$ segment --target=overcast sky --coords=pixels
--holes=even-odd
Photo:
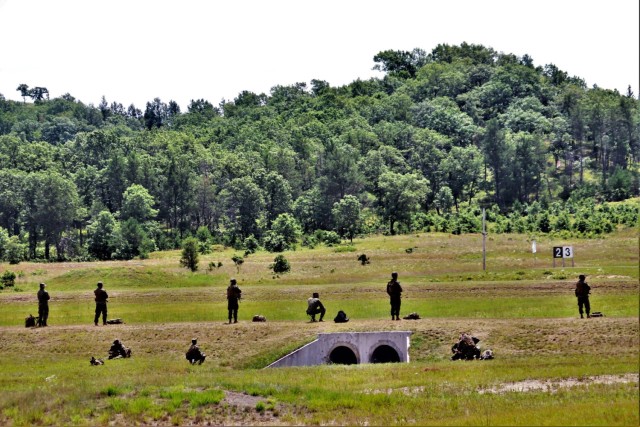
[[[320,79],[337,86],[383,74],[372,70],[374,55],[383,49],[410,50],[417,47],[429,52],[439,43],[456,44],[463,42],[486,45],[498,51],[518,55],[530,54],[536,66],[552,63],[572,75],[584,78],[589,87],[595,85],[625,93],[629,83],[637,97],[639,90],[639,0],[365,0],[178,0],[0,0],[0,93],[9,99],[21,100],[18,84],[47,87],[52,98],[68,93],[85,103],[98,104],[103,94],[109,103],[116,101],[127,107],[131,102],[143,110],[147,102],[158,96],[164,103],[174,99],[185,110],[191,99],[203,98],[216,105],[223,99],[232,100],[243,90],[269,94],[270,87]]]

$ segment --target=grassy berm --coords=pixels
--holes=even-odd
[[[0,291],[0,425],[263,425],[639,425],[639,284],[638,229],[627,229],[597,240],[538,238],[535,257],[527,235],[491,235],[487,241],[487,271],[482,270],[482,236],[430,234],[359,239],[341,246],[285,252],[292,272],[275,276],[268,267],[276,254],[256,252],[237,268],[230,259],[241,252],[225,249],[201,256],[199,272],[193,273],[179,267],[179,251],[154,253],[150,259],[121,262],[0,265],[0,272],[11,270],[19,276],[14,287]],[[343,365],[264,369],[269,363],[312,340],[321,332],[411,330],[410,363]],[[494,361],[450,361],[450,348],[462,330],[477,336],[483,349],[493,349]],[[401,314],[418,312],[423,319],[391,322],[385,286],[392,271],[398,271],[404,292]],[[93,291],[100,279],[110,296],[109,318],[123,318],[124,325],[93,326]],[[606,316],[580,320],[573,289],[578,274],[586,274],[592,289],[591,308]],[[37,313],[36,291],[44,281],[51,296],[48,328],[24,328],[24,317]],[[226,285],[235,276],[243,292],[238,324],[226,324]],[[103,366],[89,366],[91,356],[105,358],[111,342],[117,337],[134,351],[131,359],[107,360]],[[307,298],[317,290],[328,311],[325,323],[309,323],[305,311]],[[205,364],[191,367],[183,356],[194,336],[207,356]],[[576,259],[552,262],[552,246],[573,246]],[[344,310],[352,320],[343,325],[331,322],[338,310]],[[255,314],[265,315],[267,323],[250,322]],[[356,259],[365,253],[372,262],[362,266]]]

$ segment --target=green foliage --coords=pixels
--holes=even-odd
[[[11,236],[8,241],[6,246],[5,253],[5,258],[9,263],[13,265],[18,264],[22,261],[26,259],[27,249],[27,245],[21,242],[18,236]]]
[[[417,230],[463,233],[478,229],[463,216],[468,206],[480,204],[499,209],[489,228],[501,232],[535,232],[595,236],[638,224],[631,211],[576,216],[575,206],[587,199],[599,205],[606,201],[623,201],[640,195],[640,150],[640,101],[634,96],[592,86],[551,64],[536,66],[529,55],[517,56],[480,45],[462,43],[458,45],[439,44],[430,53],[418,48],[408,51],[382,50],[373,57],[374,67],[382,72],[381,77],[354,81],[338,88],[323,80],[274,86],[268,95],[243,91],[218,107],[203,99],[192,100],[184,114],[174,101],[151,100],[143,110],[103,98],[98,106],[86,105],[68,94],[48,100],[48,89],[20,84],[16,90],[34,103],[10,101],[0,97],[0,227],[28,249],[13,260],[113,259],[149,256],[153,250],[177,249],[184,236],[196,235],[201,253],[207,255],[211,244],[222,244],[253,253],[258,246],[245,244],[250,235],[272,252],[294,248],[301,236],[290,225],[293,218],[305,235],[303,245],[315,246],[322,241],[313,232],[330,229],[350,241],[359,233],[408,233]],[[517,206],[532,206],[536,202],[545,205],[536,211],[524,211]],[[99,218],[103,210],[113,216],[113,224]],[[206,227],[212,235],[200,237],[198,227]],[[283,224],[277,220],[282,215],[292,216]],[[557,202],[562,207],[547,209]]]
[[[332,210],[332,214],[337,228],[341,235],[346,236],[352,241],[355,234],[360,230],[361,222],[361,204],[355,196],[351,195],[347,195],[338,202],[334,203]]]
[[[8,270],[4,270],[6,271],[0,277],[0,285],[1,283],[3,287],[13,287],[15,284],[16,274],[13,272]]]
[[[156,217],[158,211],[152,208],[155,202],[153,196],[150,195],[147,189],[140,185],[134,184],[126,189],[123,195],[122,209],[120,215],[123,220],[126,220],[131,218],[136,219],[139,223],[143,223]]]
[[[270,266],[270,268],[275,274],[288,273],[291,269],[289,261],[281,253],[275,257],[273,262]]]
[[[199,253],[204,254],[211,254],[211,246],[210,242],[212,238],[212,236],[208,228],[209,227],[201,226],[196,230],[196,238],[199,242],[198,249]]]
[[[245,239],[243,243],[243,245],[246,251],[250,254],[255,253],[259,248],[259,243],[257,239],[252,235],[251,235]]]
[[[295,246],[299,239],[302,233],[300,227],[295,219],[292,215],[286,213],[284,214],[280,214],[272,224],[272,229],[266,233],[264,240],[265,249],[271,252],[280,252],[291,249],[295,249]]]
[[[237,272],[239,273],[241,267],[244,262],[244,258],[243,257],[238,255],[234,255],[232,258],[232,260],[234,264],[236,267]]]
[[[183,241],[183,247],[180,260],[180,265],[187,268],[193,272],[197,271],[198,267],[199,260],[198,251],[198,243],[197,239],[193,238],[188,238]]]

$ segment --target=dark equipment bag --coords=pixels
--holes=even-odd
[[[334,319],[334,322],[337,323],[345,323],[349,321],[349,319],[344,311],[340,310]]]

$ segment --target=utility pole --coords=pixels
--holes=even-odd
[[[483,244],[482,242],[483,250],[483,271],[486,271],[486,234],[487,236],[486,229],[485,221],[486,217],[485,208],[483,208],[482,211],[482,228]]]

